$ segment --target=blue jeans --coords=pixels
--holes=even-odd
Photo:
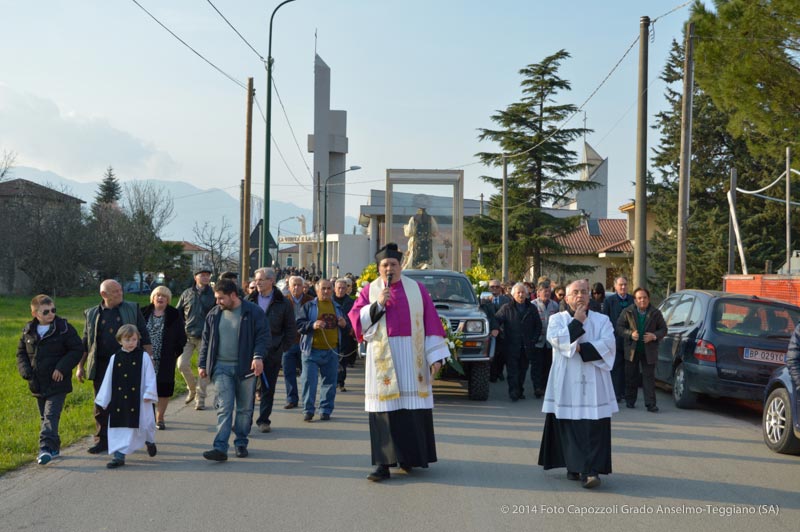
[[[329,349],[321,350],[312,348],[309,355],[302,354],[302,362],[303,368],[302,383],[303,413],[308,414],[314,414],[315,410],[316,393],[319,375],[322,374],[322,383],[320,391],[320,409],[323,414],[329,414],[333,412],[339,363],[338,351]]]
[[[297,372],[301,364],[300,348],[299,344],[293,344],[282,356],[282,362],[286,392],[286,402],[296,404],[299,402],[299,397],[297,381]]]
[[[243,380],[238,377],[238,364],[216,364],[212,378],[216,393],[215,406],[217,413],[217,433],[213,444],[214,448],[226,454],[229,447],[229,439],[232,428],[235,435],[234,445],[246,447],[252,422],[256,380],[254,376]],[[233,418],[234,408],[235,402],[235,419]]]

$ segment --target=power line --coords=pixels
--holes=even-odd
[[[289,128],[292,134],[293,139],[303,162],[310,176],[313,181],[313,173],[310,168],[306,161],[305,156],[300,146],[293,128],[279,93],[275,80],[275,77],[273,73],[272,80],[272,84],[275,90],[276,94]]]
[[[247,87],[241,82],[232,77],[201,54],[182,39],[153,15],[136,0],[130,0],[135,4],[154,20],[158,24],[175,38],[199,57],[208,64],[231,81],[243,89],[247,90]]]
[[[266,63],[265,59],[242,35],[231,23],[210,0],[206,0],[211,6],[228,25],[241,39],[257,56],[262,62]]]
[[[575,112],[566,119],[549,135],[544,139],[535,145],[527,149],[517,153],[505,155],[508,158],[513,158],[521,156],[539,147],[552,138],[560,131],[582,110],[604,85],[617,69],[633,48],[639,42],[639,37],[637,36],[622,56],[603,79],[600,83],[575,111]],[[691,4],[693,0],[690,0],[657,17],[651,21],[651,31],[654,32],[654,28],[653,24],[658,20]],[[477,164],[482,164],[482,160],[477,162],[469,163],[449,168],[454,169],[461,168]]]
[[[275,146],[283,163],[289,173],[299,186],[306,190],[310,192],[310,188],[299,180],[289,166],[278,145],[274,135],[271,135],[271,141]],[[254,98],[254,102],[259,111],[264,122],[266,124],[266,118],[262,108],[257,98]]]

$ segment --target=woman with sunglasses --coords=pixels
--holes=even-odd
[[[83,354],[82,342],[75,328],[64,319],[56,316],[56,309],[53,301],[49,296],[41,294],[34,297],[30,303],[32,319],[24,328],[19,343],[17,353],[17,362],[19,373],[28,383],[30,391],[37,398],[41,421],[37,462],[43,466],[59,455],[61,443],[58,430],[60,418],[67,394],[72,391],[72,371],[77,365]]]

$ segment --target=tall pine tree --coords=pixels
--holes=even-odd
[[[568,144],[589,130],[581,128],[558,128],[576,109],[576,105],[556,103],[561,93],[571,90],[571,84],[557,75],[562,62],[571,56],[567,51],[561,50],[537,63],[529,65],[519,71],[522,77],[522,99],[497,112],[490,119],[497,124],[497,129],[480,129],[479,139],[494,141],[502,152],[481,152],[477,154],[486,166],[503,167],[503,154],[513,154],[508,160],[509,249],[510,269],[520,278],[532,265],[534,277],[541,275],[544,269],[574,274],[587,269],[557,263],[548,257],[559,253],[561,249],[555,238],[574,229],[580,221],[578,217],[557,218],[545,212],[544,207],[565,202],[579,190],[594,187],[594,183],[569,178],[583,168],[574,151],[568,149]],[[468,220],[464,229],[475,247],[482,246],[485,256],[498,250],[501,243],[502,192],[491,196],[489,203],[489,215]],[[484,180],[501,190],[502,182],[497,177],[483,176]]]

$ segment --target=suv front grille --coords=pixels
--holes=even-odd
[[[457,331],[459,326],[461,322],[461,320],[455,319],[451,319],[450,322],[452,331],[455,332]]]

